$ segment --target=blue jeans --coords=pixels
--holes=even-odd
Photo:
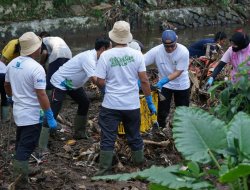
[[[17,126],[16,133],[16,143],[15,148],[16,152],[15,159],[21,161],[27,161],[32,153],[35,149],[37,147],[40,135],[42,124],[40,123],[38,124],[37,124],[26,126]]]
[[[101,129],[101,142],[100,144],[101,150],[106,151],[113,151],[118,131],[118,126],[121,121],[123,122],[125,133],[125,135],[127,139],[128,144],[130,147],[132,151],[136,151],[144,149],[143,148],[143,140],[140,134],[140,109],[130,110],[118,110],[110,109],[103,107],[102,106],[99,115],[99,119],[98,123]]]

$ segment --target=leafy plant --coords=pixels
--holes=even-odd
[[[127,174],[123,174],[104,176],[93,177],[93,180],[128,180],[132,178],[139,179],[145,179],[150,181],[149,187],[151,190],[164,189],[216,189],[216,184],[220,183],[227,184],[233,190],[239,189],[246,190],[248,189],[247,182],[247,178],[250,174],[250,144],[248,138],[250,131],[250,116],[244,112],[240,112],[227,124],[199,108],[182,107],[178,107],[175,113],[173,126],[173,134],[177,150],[184,156],[185,160],[192,160],[183,165],[176,165],[165,168],[152,166],[152,167],[143,171]]]
[[[210,94],[211,92],[212,97],[214,97],[218,88],[220,88],[225,85],[226,82],[227,86],[219,95],[219,103],[213,110],[214,114],[219,118],[225,121],[225,122],[229,122],[233,117],[236,114],[240,111],[243,111],[250,114],[250,82],[249,77],[250,67],[247,63],[250,61],[250,57],[248,57],[246,61],[242,63],[238,66],[238,72],[236,76],[237,80],[239,80],[235,83],[230,82],[232,81],[224,81],[217,83],[211,88],[209,90]]]

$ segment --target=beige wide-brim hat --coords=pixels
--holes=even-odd
[[[132,41],[133,37],[131,33],[130,32],[130,24],[128,22],[124,21],[117,21],[116,23],[115,21],[113,28],[109,33],[109,38],[114,42],[120,44],[126,44]]]
[[[40,48],[42,43],[42,41],[40,37],[38,36],[33,32],[27,32],[23,34],[19,39],[20,47],[21,47],[20,54],[21,56],[25,56],[30,55]]]

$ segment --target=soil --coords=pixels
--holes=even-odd
[[[88,92],[91,102],[89,113],[89,126],[88,131],[93,141],[87,140],[77,140],[74,144],[74,141],[68,142],[73,139],[72,134],[73,129],[72,125],[74,116],[76,112],[77,106],[68,96],[60,113],[61,118],[60,123],[63,129],[57,132],[56,137],[50,137],[49,148],[50,154],[43,157],[43,163],[38,165],[32,157],[30,159],[30,167],[42,169],[37,174],[30,177],[30,183],[33,189],[75,190],[81,189],[96,190],[126,190],[147,189],[147,181],[129,181],[125,182],[109,181],[93,181],[91,180],[98,168],[98,162],[100,131],[98,124],[98,113],[102,101],[102,97],[97,88],[88,83],[86,90]],[[127,145],[124,135],[118,135],[115,152],[116,156],[113,162],[113,173],[127,173],[147,168],[153,165],[168,166],[181,162],[181,156],[176,150],[173,143],[171,129],[171,125],[167,125],[166,129],[151,136],[147,133],[142,134],[143,139],[149,139],[155,141],[163,141],[170,140],[170,144],[166,147],[162,146],[145,144],[145,164],[139,168],[133,166],[130,156],[130,150]],[[15,124],[10,121],[1,125],[0,132],[0,190],[5,190],[12,181],[12,158],[14,153],[15,139]]]

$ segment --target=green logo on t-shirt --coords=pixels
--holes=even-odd
[[[112,67],[121,66],[119,67],[124,66],[125,66],[129,64],[130,63],[135,61],[133,56],[130,56],[126,55],[122,57],[114,57],[110,58],[111,66]]]
[[[61,85],[60,83],[61,86],[66,88],[66,90],[72,90],[73,88],[72,80],[65,79],[62,83],[61,81]]]

